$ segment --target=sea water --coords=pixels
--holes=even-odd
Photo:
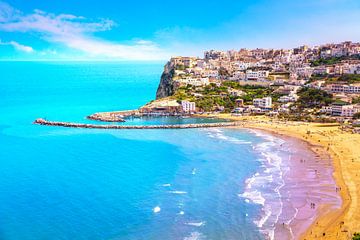
[[[276,144],[281,144],[281,140],[257,134],[249,130],[225,129],[119,130],[77,129],[32,125],[35,119],[41,117],[51,120],[60,121],[87,122],[86,116],[95,112],[134,109],[154,99],[164,63],[98,62],[0,62],[0,239],[154,239],[264,239],[265,235],[273,237],[273,227],[281,207],[281,199],[278,194],[283,182],[279,165],[282,160],[273,149]],[[154,123],[173,123],[205,121],[209,120],[188,120],[171,118],[167,120],[150,120]],[[135,119],[133,124],[149,124],[145,119]]]

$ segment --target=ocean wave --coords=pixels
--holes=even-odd
[[[278,221],[280,215],[282,211],[283,203],[281,197],[280,189],[284,186],[283,172],[286,167],[283,162],[282,151],[284,151],[283,145],[285,141],[269,134],[265,134],[259,131],[253,130],[249,130],[264,141],[253,146],[253,150],[259,154],[258,162],[262,165],[256,173],[245,181],[245,188],[243,193],[239,194],[239,196],[244,198],[250,203],[258,204],[262,206],[262,213],[257,219],[253,220],[254,224],[258,227],[260,231],[270,239],[274,239],[274,227]]]
[[[247,191],[243,193],[238,195],[238,196],[246,199],[256,204],[258,204],[264,206],[265,202],[265,198],[262,195],[260,191],[254,190],[256,191]]]
[[[160,212],[161,210],[162,209],[158,206],[157,206],[153,208],[153,212],[156,213]]]
[[[184,238],[184,240],[199,240],[203,239],[203,235],[204,236],[202,233],[198,232],[193,232],[189,234],[191,235],[189,236]]]
[[[190,222],[186,223],[186,225],[198,227],[204,226],[206,223],[205,221],[202,221],[198,222]]]
[[[254,223],[260,228],[262,228],[265,222],[268,220],[272,213],[271,208],[271,207],[267,205],[265,206],[264,206],[263,210],[265,213],[259,220],[255,220]]]
[[[252,144],[252,142],[251,141],[247,141],[235,138],[236,137],[231,137],[224,134],[223,131],[222,131],[218,129],[209,129],[207,133],[207,134],[209,137],[218,139],[233,143],[238,144]]]
[[[163,187],[170,187],[172,185],[169,183],[165,184],[162,184]]]
[[[185,191],[179,191],[176,190],[172,191],[168,191],[169,193],[178,194],[187,194],[187,192]]]

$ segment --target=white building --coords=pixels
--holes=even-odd
[[[313,72],[313,74],[316,74],[314,75],[318,74],[322,75],[323,74],[328,74],[330,73],[329,68],[328,68],[324,66],[317,66],[319,67],[314,67]]]
[[[264,108],[271,108],[272,106],[272,98],[270,97],[266,97],[262,98],[257,98],[253,99],[253,104],[255,107]]]
[[[246,75],[245,72],[241,71],[235,71],[233,74],[234,81],[235,80],[244,80],[246,79]]]
[[[296,98],[294,96],[290,96],[291,95],[287,96],[281,96],[278,100],[278,101],[283,103],[294,102],[296,101]]]
[[[330,84],[330,89],[331,93],[343,93],[356,94],[360,94],[360,84],[354,84],[350,85],[344,84],[332,84],[331,86]]]
[[[195,86],[204,86],[209,85],[209,78],[195,78],[190,77],[181,79],[174,80],[177,82],[183,85],[187,85],[187,84]]]
[[[249,80],[262,80],[266,79],[269,75],[269,71],[261,70],[257,71],[247,70],[246,73],[246,79]]]
[[[295,71],[294,71],[298,76],[302,77],[306,77],[306,78],[310,77],[313,73],[314,69],[309,66],[303,66],[305,67],[301,67],[295,68]]]
[[[214,78],[218,78],[219,76],[219,71],[217,70],[205,70],[202,72],[202,76],[205,77]]]
[[[348,65],[344,65],[343,68],[343,73],[346,74],[360,74],[360,64],[346,64]]]
[[[331,113],[333,116],[350,117],[351,117],[356,113],[360,112],[360,106],[359,104],[355,105],[336,104],[335,105],[334,103],[331,107]]]
[[[332,106],[323,106],[320,110],[321,113],[328,114],[332,114]]]
[[[182,110],[187,113],[191,113],[195,112],[196,108],[195,102],[191,102],[183,100],[184,101],[181,101]]]

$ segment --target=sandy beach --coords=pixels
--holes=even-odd
[[[325,205],[320,206],[319,211],[319,216],[314,222],[302,235],[299,239],[351,239],[354,232],[360,232],[360,211],[359,207],[360,181],[360,155],[358,152],[360,144],[360,135],[347,132],[340,129],[338,125],[334,124],[307,123],[301,122],[285,122],[272,120],[264,116],[254,117],[235,117],[227,114],[223,114],[218,117],[244,121],[242,127],[248,128],[259,129],[297,138],[308,142],[318,154],[323,156],[318,159],[323,160],[325,154],[330,154],[334,170],[333,174],[338,187],[337,191],[342,196],[342,203],[341,208],[334,210]]]

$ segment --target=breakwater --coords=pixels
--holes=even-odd
[[[226,122],[212,123],[190,124],[184,124],[162,125],[103,125],[87,124],[79,123],[65,122],[49,121],[41,118],[34,120],[34,124],[44,125],[51,126],[56,126],[74,128],[83,128],[106,129],[177,129],[196,128],[200,128],[223,127],[227,127],[240,125],[240,122]]]

